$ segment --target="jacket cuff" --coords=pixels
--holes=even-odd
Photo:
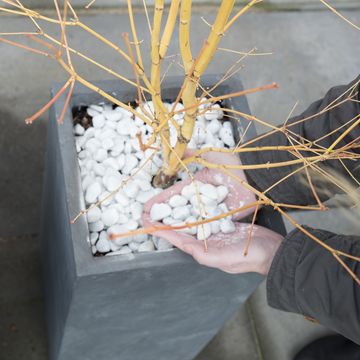
[[[300,230],[295,229],[286,236],[279,248],[275,256],[271,265],[267,280],[267,296],[268,304],[272,307],[285,311],[297,313],[305,315],[296,300],[295,288],[296,274],[298,263],[304,247],[304,238],[303,234]]]

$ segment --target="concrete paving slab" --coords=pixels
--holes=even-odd
[[[239,310],[224,326],[223,328],[203,350],[194,360],[239,360],[243,359],[250,360],[261,360],[262,358],[261,350],[258,344],[257,334],[254,331],[254,322],[248,311],[248,305],[244,304]]]
[[[42,297],[39,240],[37,236],[29,235],[14,237],[15,236],[6,237],[0,236],[0,266],[1,270],[0,281],[0,360],[46,360],[47,358],[43,302]]]
[[[330,209],[324,212],[301,211],[297,212],[292,212],[290,213],[293,219],[297,221],[300,224],[305,224],[314,228],[323,229],[332,232],[340,234],[349,235],[360,235],[360,228],[359,217],[360,213],[355,209],[347,208],[342,208],[334,209]],[[291,231],[294,227],[286,219],[285,224],[287,231]]]
[[[253,295],[250,300],[250,305],[256,326],[256,330],[258,337],[264,360],[292,360],[295,354],[303,347],[312,341],[316,339],[331,333],[330,331],[320,325],[316,324],[304,319],[302,316],[283,312],[269,307],[266,301],[266,283],[263,283]]]

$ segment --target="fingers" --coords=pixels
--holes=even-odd
[[[156,231],[153,235],[160,237],[166,240],[181,250],[191,255],[191,251],[193,246],[198,242],[193,236],[180,232],[172,230],[162,230],[160,231]]]

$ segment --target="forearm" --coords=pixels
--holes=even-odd
[[[343,132],[353,124],[360,112],[359,93],[359,77],[348,85],[335,87],[328,91],[324,98],[314,103],[301,115],[290,119],[287,125],[288,130],[296,134],[294,143],[303,139],[313,142],[321,138],[317,145],[327,149],[339,136]],[[265,191],[278,181],[279,185],[266,193],[276,202],[286,203],[298,205],[308,205],[315,204],[316,200],[308,185],[305,171],[299,169],[303,164],[291,166],[252,170],[247,170],[246,174],[250,182],[261,191]],[[284,162],[298,158],[288,151],[277,151],[264,151],[241,153],[242,164],[251,165]],[[324,162],[317,162],[324,168],[330,168],[338,174],[343,175],[349,178],[345,165],[355,178],[360,178],[360,168],[356,166],[358,162],[349,160],[331,160]],[[287,136],[281,132],[276,132],[253,143],[249,146],[288,146],[292,145]],[[352,141],[356,142],[360,135],[360,126],[357,126],[337,144],[337,148],[346,145]],[[323,202],[340,189],[327,183],[327,193],[317,192]],[[315,186],[321,176],[308,167]],[[303,152],[301,156],[317,156],[312,152]],[[295,175],[285,178],[294,171]],[[332,110],[324,110],[330,108]]]
[[[276,254],[269,272],[267,282],[267,293],[269,305],[282,310],[297,313],[314,318],[324,325],[360,344],[360,287],[330,252],[325,249],[298,230],[293,230],[284,240]],[[360,256],[360,237],[337,235],[326,231],[307,228],[312,234],[333,248],[355,256]],[[346,259],[346,265],[360,278],[360,267],[359,262]]]

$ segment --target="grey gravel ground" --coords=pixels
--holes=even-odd
[[[42,305],[41,279],[38,230],[46,124],[46,116],[30,127],[24,125],[24,118],[33,113],[48,100],[48,90],[53,83],[64,79],[64,75],[55,64],[0,43],[0,190],[0,360],[46,360],[46,346]],[[261,51],[272,51],[273,55],[265,57],[249,57],[244,63],[245,67],[240,73],[247,88],[278,81],[280,90],[249,95],[250,108],[256,116],[278,124],[284,120],[294,104],[299,101],[295,113],[299,112],[333,85],[349,82],[358,75],[360,67],[359,35],[357,31],[327,11],[310,12],[259,12],[249,14],[233,27],[232,35],[225,37],[222,46],[243,51],[247,51],[255,46]],[[199,356],[197,360],[227,360],[244,359],[289,360],[297,349],[310,340],[326,332],[323,328],[306,321],[300,316],[283,313],[269,308],[266,303],[264,286],[261,286],[246,306],[242,307]],[[83,17],[84,21],[115,41],[121,43],[121,33],[127,29],[126,15],[96,12]],[[356,232],[356,228],[341,211],[334,215],[297,213],[299,221],[338,231]],[[118,70],[122,63],[111,51],[95,46],[83,32],[72,32],[74,48],[89,49],[88,53]],[[212,15],[205,10],[194,15],[194,33],[193,48],[198,50],[208,29],[200,19],[201,14],[209,21]],[[236,60],[238,56],[216,56],[208,72],[213,73],[224,70]],[[22,19],[0,16],[0,32],[18,30]],[[104,77],[102,73],[80,63],[82,74],[89,79],[98,79]],[[360,10],[342,13],[360,25]],[[140,38],[146,39],[146,23],[139,20],[138,27]],[[131,74],[131,67],[122,68],[123,73]],[[175,65],[174,73],[180,72]]]

